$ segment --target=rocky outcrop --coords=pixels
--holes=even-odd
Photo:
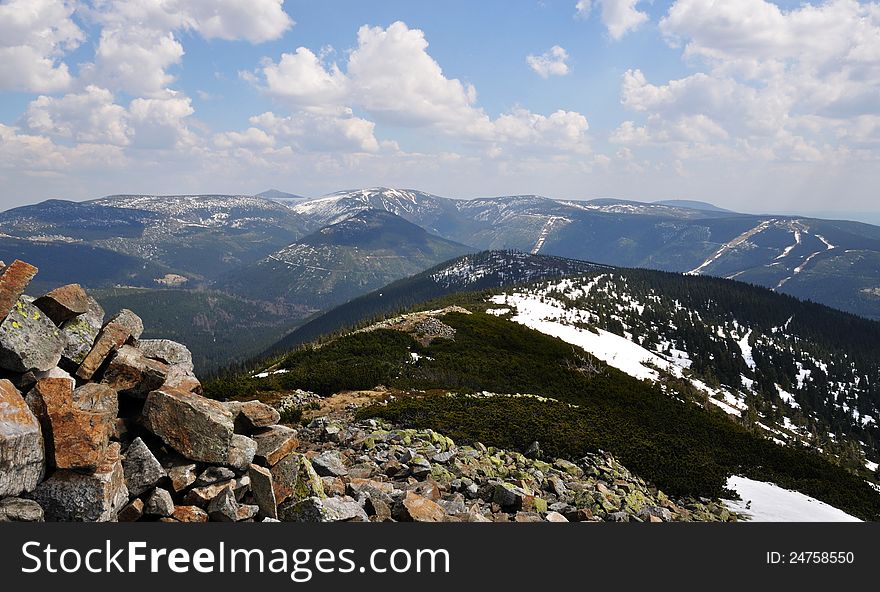
[[[43,440],[39,423],[21,395],[10,381],[0,379],[0,498],[33,490],[42,478],[45,469]]]

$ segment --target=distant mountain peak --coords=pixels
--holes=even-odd
[[[273,188],[254,195],[258,197],[271,200],[287,201],[302,200],[308,199],[303,196],[286,192]]]

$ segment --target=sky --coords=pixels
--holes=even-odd
[[[263,0],[0,0],[0,209],[51,198],[81,200],[117,193],[255,193],[271,187],[309,197],[349,188],[384,186],[415,188],[452,198],[535,193],[555,198],[694,199],[741,211],[839,214],[880,219],[880,1],[659,0],[303,1]]]

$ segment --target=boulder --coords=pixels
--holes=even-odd
[[[141,499],[135,498],[119,511],[117,518],[118,522],[134,522],[139,520],[144,514],[145,503]]]
[[[191,351],[184,345],[167,339],[145,339],[139,341],[137,347],[141,354],[150,359],[157,360],[169,366],[178,366],[187,371],[193,372],[194,368]]]
[[[414,522],[442,522],[446,520],[447,515],[444,509],[438,504],[433,501],[408,491],[402,499],[394,505],[392,513],[393,517],[399,521]]]
[[[289,500],[297,501],[309,497],[324,497],[323,484],[308,458],[298,453],[292,453],[271,467],[270,471],[273,481],[273,489],[277,503],[280,504]]]
[[[16,304],[29,283],[37,273],[38,269],[31,265],[19,260],[14,260],[9,266],[3,266],[0,270],[0,320],[4,320],[9,313]]]
[[[272,475],[270,469],[252,464],[249,467],[248,475],[251,483],[251,490],[254,500],[259,508],[262,516],[277,519],[277,503],[273,487]]]
[[[89,299],[84,289],[78,284],[69,284],[55,289],[36,299],[33,304],[45,313],[56,325],[60,325],[64,322],[77,316],[86,313],[89,309]]]
[[[228,489],[233,490],[235,486],[235,480],[230,480],[199,487],[195,487],[186,493],[183,500],[186,504],[193,505],[204,508],[224,489]]]
[[[192,372],[180,366],[173,365],[169,367],[163,387],[170,388],[186,392],[202,394],[202,385]]]
[[[311,462],[318,475],[323,476],[344,476],[348,475],[348,471],[342,461],[339,452],[334,450],[329,450],[311,458]]]
[[[164,363],[145,357],[139,349],[128,345],[124,345],[115,352],[103,374],[102,383],[112,387],[120,393],[141,398],[146,397],[149,392],[162,387],[165,383],[169,368]]]
[[[254,400],[245,402],[233,402],[225,403],[233,414],[237,433],[250,434],[259,429],[276,425],[280,420],[280,413],[274,408],[259,401]]]
[[[84,380],[91,379],[108,357],[130,339],[137,339],[143,331],[143,323],[137,315],[128,309],[123,309],[108,321],[100,331],[91,349],[77,370],[75,375]]]
[[[223,481],[227,481],[236,477],[236,474],[231,470],[225,467],[211,466],[204,470],[197,478],[195,484],[197,487],[201,487]]]
[[[246,521],[253,522],[256,517],[258,516],[260,511],[258,506],[247,504],[239,504],[236,519],[238,521]]]
[[[180,462],[166,466],[166,472],[171,481],[172,487],[175,492],[180,492],[190,486],[197,480],[196,467],[195,463]]]
[[[346,500],[342,498],[330,498],[310,497],[299,501],[286,503],[279,508],[279,515],[282,521],[295,522],[312,522],[369,521],[369,518],[363,508],[357,502]]]
[[[103,460],[107,450],[110,436],[113,432],[118,411],[118,403],[115,391],[103,385],[91,383],[74,390],[69,380],[61,378],[47,378],[39,381],[32,391],[36,399],[51,460],[55,467],[62,469],[89,469],[97,467]]]
[[[129,501],[118,443],[111,443],[103,462],[94,471],[87,473],[71,470],[59,470],[46,480],[40,483],[30,496],[42,506],[47,520],[54,521],[73,521],[102,522],[115,520],[118,512]]]
[[[46,371],[55,367],[60,360],[65,343],[60,331],[50,319],[36,307],[20,298],[14,305],[0,325],[0,368],[21,373],[29,371]]]
[[[35,488],[44,475],[45,469],[44,443],[40,423],[18,391],[9,380],[0,380],[0,498],[31,491]]]
[[[175,508],[173,500],[169,492],[162,488],[155,488],[151,493],[146,500],[143,512],[147,515],[163,517],[170,517],[173,513]]]
[[[545,521],[550,522],[560,522],[558,523],[566,522],[570,522],[567,518],[558,512],[552,511],[545,514]]]
[[[226,464],[229,459],[230,448],[232,444],[233,428],[232,415],[222,403],[193,394],[163,387],[162,389],[153,391],[148,395],[142,413],[142,417],[144,426],[185,457],[197,461],[220,464]]]
[[[231,489],[224,487],[209,503],[207,507],[207,512],[211,520],[222,522],[234,522],[238,521],[238,504]]]
[[[4,499],[0,499],[0,522],[44,522],[44,513],[42,508],[38,503],[33,500],[25,499],[14,497],[9,497]]]
[[[132,443],[126,451],[123,466],[126,483],[130,495],[138,496],[155,486],[167,473],[160,463],[139,436]]]
[[[196,506],[176,506],[172,515],[173,518],[179,522],[186,523],[198,523],[207,522],[209,518],[208,514],[202,509]]]
[[[246,470],[253,461],[257,451],[257,445],[255,441],[243,435],[237,434],[233,434],[228,452],[227,459],[225,464],[238,470]]]
[[[94,298],[88,296],[89,307],[86,313],[65,322],[61,325],[61,333],[65,343],[62,353],[62,362],[65,366],[73,371],[83,362],[90,351],[104,323],[104,310]]]
[[[257,449],[255,457],[256,461],[268,466],[272,466],[284,458],[299,445],[296,431],[286,426],[276,425],[265,429],[251,436],[257,445]]]

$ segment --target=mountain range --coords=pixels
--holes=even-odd
[[[238,303],[226,311],[228,315],[247,301],[284,310],[290,322],[304,322],[309,316],[460,255],[494,249],[524,251],[609,265],[731,278],[875,319],[880,318],[880,227],[854,222],[730,212],[703,202],[673,201],[647,203],[607,198],[586,201],[556,200],[531,194],[458,200],[413,190],[374,188],[343,191],[310,200],[272,189],[258,196],[230,195],[115,195],[87,202],[53,200],[0,212],[0,259],[23,258],[42,268],[35,291],[77,281],[91,288],[174,290],[177,298],[193,301],[196,293],[217,295],[217,301]],[[267,336],[251,347],[269,347],[276,336]],[[169,331],[159,317],[153,325],[158,333]],[[213,351],[209,357],[221,360],[221,351]]]

